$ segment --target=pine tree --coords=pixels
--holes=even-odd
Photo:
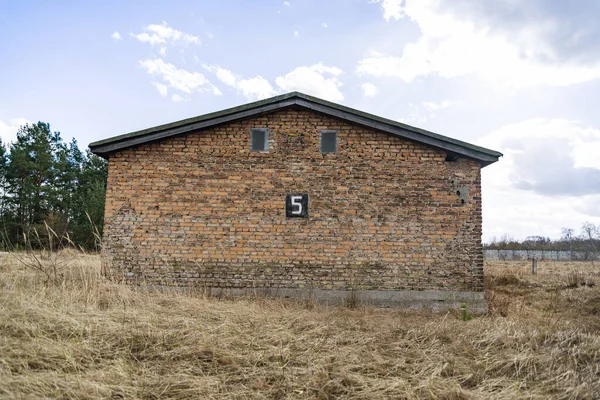
[[[6,150],[3,143],[0,137],[0,229],[4,228],[3,227],[2,221],[4,221],[5,211],[5,203],[6,171],[7,163]],[[4,249],[4,235],[0,230],[0,249]]]
[[[52,132],[48,123],[39,122],[22,126],[17,133],[16,141],[9,146],[8,152],[0,142],[0,226],[4,245],[0,241],[0,246],[16,245],[23,240],[23,234],[35,230],[47,239],[47,243],[39,243],[39,245],[55,247],[56,241],[52,241],[45,227],[49,226],[59,237],[69,235],[75,244],[88,248],[96,248],[95,231],[102,232],[107,165],[106,161],[90,152],[82,153],[74,139],[68,144],[64,143],[59,132]]]
[[[81,245],[87,248],[95,248],[96,244],[95,232],[102,234],[102,230],[104,221],[104,209],[107,174],[107,161],[87,150],[83,158],[77,189],[74,202],[72,227],[74,240]]]
[[[59,132],[51,132],[49,124],[40,122],[31,125],[27,124],[18,129],[16,141],[10,145],[7,159],[6,180],[7,204],[14,213],[21,227],[37,225],[42,224],[46,216],[50,210],[56,194],[54,184],[56,173],[54,155],[62,141]]]

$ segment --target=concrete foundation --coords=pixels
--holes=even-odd
[[[421,291],[401,290],[354,290],[303,289],[289,288],[203,288],[212,296],[220,297],[235,296],[257,296],[287,298],[302,300],[313,300],[325,305],[357,305],[389,308],[394,307],[414,309],[428,309],[438,311],[453,309],[458,309],[465,303],[473,313],[479,314],[487,312],[488,308],[483,292],[428,290]],[[178,288],[161,286],[163,288],[183,290],[188,288],[176,287]]]

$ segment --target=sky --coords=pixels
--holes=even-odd
[[[600,26],[600,0],[420,0],[158,1],[67,1],[0,0],[0,136],[5,144],[13,140],[20,124],[45,121],[67,141],[74,137],[82,148],[97,140],[222,109],[292,91],[298,91],[502,152],[505,157],[482,170],[484,242],[506,235],[521,239],[532,236],[560,237],[563,226],[577,230],[584,221],[600,224]]]

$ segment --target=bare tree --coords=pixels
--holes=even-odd
[[[592,256],[592,260],[594,259],[596,254],[594,254],[598,252],[598,244],[600,241],[600,226],[596,226],[595,224],[589,222],[585,222],[581,228],[581,234],[582,238],[586,245],[589,250],[594,253]]]
[[[562,228],[561,231],[561,240],[564,241],[568,242],[569,247],[570,257],[572,260],[573,256],[573,245],[574,233],[574,229],[570,228]]]

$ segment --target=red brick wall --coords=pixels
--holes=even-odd
[[[444,152],[308,111],[288,110],[168,139],[115,153],[110,157],[106,207],[104,265],[109,276],[169,285],[197,285],[219,287],[261,287],[405,290],[483,290],[481,231],[480,164],[466,159],[446,163]],[[309,193],[309,219],[285,219],[285,196],[290,193]],[[250,128],[269,128],[269,153],[250,152]],[[338,154],[320,154],[318,133],[324,129],[338,130]]]

